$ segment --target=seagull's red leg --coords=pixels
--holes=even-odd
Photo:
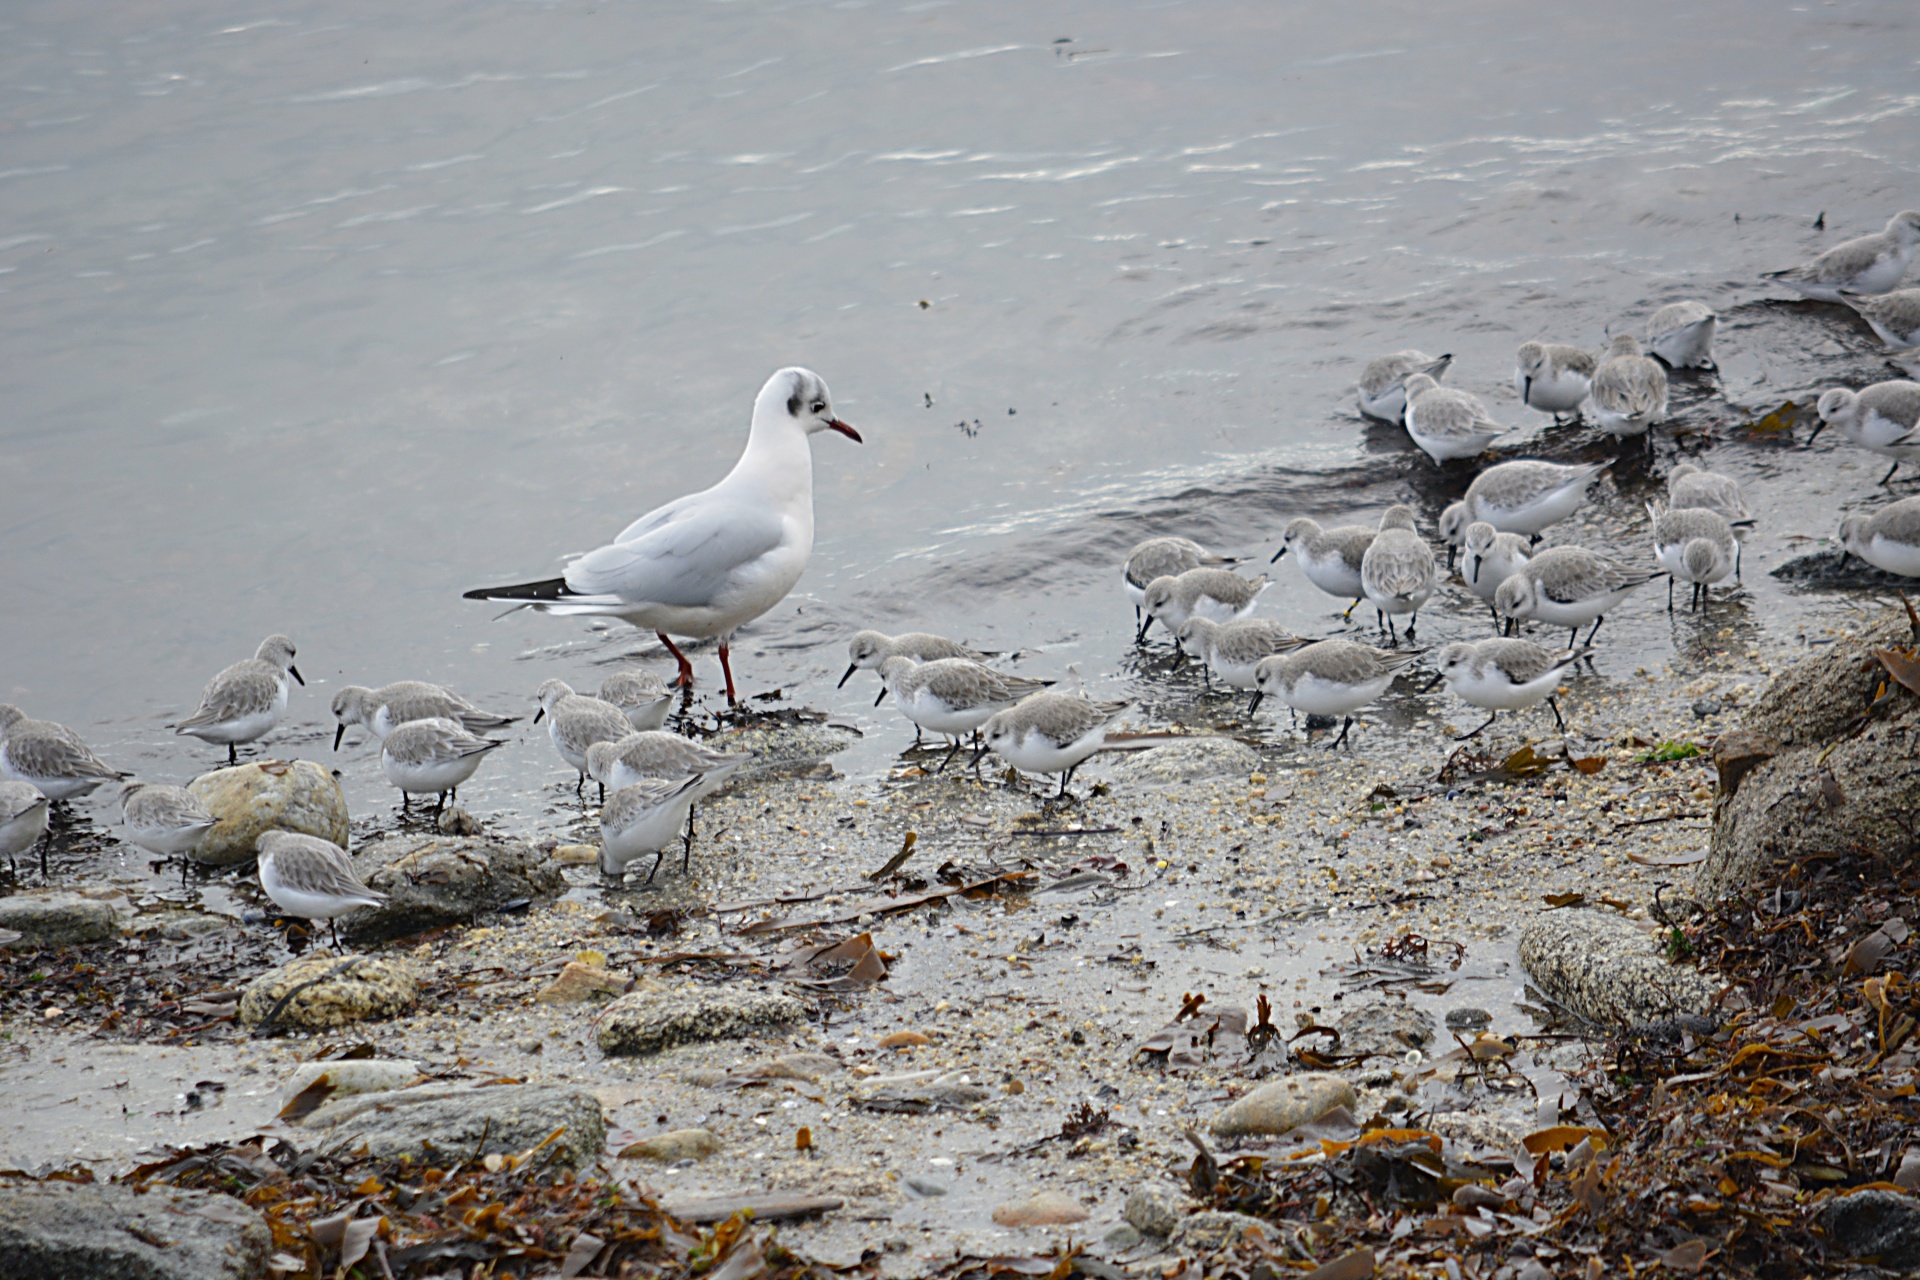
[[[677,687],[691,690],[694,682],[692,665],[686,656],[664,632],[656,631],[657,637],[679,664],[679,673],[675,683]]]
[[[729,645],[726,640],[721,640],[718,646],[718,654],[725,678],[727,696],[730,706],[737,706],[737,699],[734,682],[730,668],[729,653]]]

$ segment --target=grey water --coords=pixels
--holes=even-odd
[[[308,684],[262,752],[337,761],[357,820],[387,821],[396,801],[361,735],[333,757],[327,701],[340,684],[429,678],[494,709],[521,708],[550,675],[590,688],[646,635],[463,602],[463,589],[547,574],[659,503],[718,479],[742,446],[751,396],[773,368],[799,362],[822,372],[866,442],[815,440],[816,551],[798,591],[739,638],[741,681],[867,731],[842,768],[876,777],[908,739],[865,675],[836,690],[851,629],[935,629],[1009,652],[1033,675],[1077,665],[1096,692],[1168,704],[1159,664],[1130,657],[1132,615],[1118,589],[1120,555],[1141,536],[1181,532],[1263,564],[1290,515],[1370,519],[1389,501],[1414,500],[1428,524],[1468,480],[1354,414],[1350,386],[1366,357],[1409,345],[1456,356],[1452,376],[1516,429],[1502,455],[1609,458],[1619,447],[1521,408],[1510,386],[1513,347],[1532,336],[1598,346],[1666,301],[1697,296],[1722,313],[1718,374],[1676,377],[1676,417],[1651,464],[1627,456],[1570,537],[1645,561],[1644,501],[1683,454],[1739,477],[1760,514],[1741,590],[1709,617],[1669,616],[1650,590],[1609,619],[1595,680],[1739,656],[1758,634],[1791,635],[1838,598],[1788,589],[1767,570],[1830,537],[1841,513],[1885,501],[1878,458],[1744,427],[1787,400],[1892,376],[1867,329],[1840,308],[1795,302],[1756,279],[1920,203],[1919,13],[1902,3],[1529,5],[1120,3],[188,3],[16,5],[0,27],[0,697],[76,728],[119,766],[181,783],[221,756],[168,730],[213,673],[277,630],[295,637]],[[550,831],[571,801],[571,774],[526,724],[461,795],[473,812],[511,831]],[[1282,560],[1262,610],[1316,635],[1340,626],[1333,606]],[[1484,611],[1454,592],[1422,619],[1422,643],[1484,633]],[[88,857],[137,873],[146,859],[110,843]],[[709,648],[699,658],[706,707],[719,675]]]

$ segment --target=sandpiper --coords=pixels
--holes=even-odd
[[[1842,294],[1842,300],[1862,317],[1889,348],[1902,349],[1920,345],[1920,288],[1907,288],[1876,296],[1864,296],[1848,293]]]
[[[562,759],[579,773],[575,794],[582,794],[587,775],[586,749],[597,742],[620,740],[633,731],[632,724],[620,708],[600,699],[577,694],[568,684],[558,679],[548,679],[539,686],[534,697],[541,706],[533,721],[547,720],[551,741]],[[606,789],[602,785],[600,797],[604,803]]]
[[[1916,242],[1920,242],[1920,210],[1907,210],[1893,216],[1882,231],[1844,241],[1805,264],[1763,274],[1762,278],[1775,280],[1808,298],[1830,302],[1843,302],[1843,293],[1880,294],[1895,289],[1904,276]]]
[[[1850,515],[1842,520],[1839,533],[1844,550],[1885,571],[1910,577],[1920,577],[1920,497],[1908,497],[1894,502],[1869,515]]]
[[[1595,358],[1582,348],[1565,344],[1528,341],[1518,348],[1514,382],[1523,403],[1537,411],[1552,414],[1557,421],[1565,413],[1576,412],[1588,394],[1596,367]]]
[[[1395,644],[1399,641],[1391,620],[1398,614],[1409,614],[1408,638],[1413,636],[1418,610],[1433,593],[1438,576],[1433,552],[1417,531],[1415,512],[1411,506],[1400,504],[1390,507],[1381,518],[1379,530],[1363,558],[1361,574],[1363,592],[1381,614]]]
[[[0,703],[0,775],[31,784],[51,801],[58,802],[86,794],[104,783],[130,776],[107,765],[71,730],[57,723],[30,719],[16,706]]]
[[[207,686],[195,711],[174,726],[176,733],[194,736],[206,742],[228,746],[229,764],[237,763],[237,745],[261,738],[276,725],[288,702],[288,678],[305,685],[294,663],[295,647],[288,637],[275,634],[261,641],[254,658],[235,663],[218,673]]]
[[[1418,659],[1421,651],[1393,652],[1338,638],[1311,643],[1294,651],[1264,659],[1256,669],[1257,689],[1250,711],[1255,710],[1264,698],[1272,696],[1299,713],[1345,717],[1340,733],[1332,745],[1336,749],[1346,741],[1352,722],[1352,714],[1381,696],[1391,684],[1397,673]]]
[[[1664,366],[1641,352],[1638,340],[1628,333],[1614,337],[1605,359],[1593,376],[1590,394],[1594,417],[1599,426],[1619,438],[1644,437],[1651,452],[1651,426],[1665,419],[1668,409],[1668,379]]]
[[[633,729],[640,731],[657,730],[663,725],[670,711],[672,696],[670,689],[660,676],[646,668],[630,667],[613,673],[603,680],[598,693],[600,700],[616,706],[625,713]]]
[[[333,747],[337,751],[348,728],[357,725],[381,740],[398,724],[429,718],[455,719],[472,733],[505,727],[519,718],[484,712],[451,690],[429,682],[402,680],[372,689],[360,686],[345,686],[335,693],[330,706],[337,723]]]
[[[1535,536],[1572,514],[1584,500],[1589,484],[1612,464],[1559,464],[1535,459],[1518,459],[1497,464],[1480,472],[1470,485],[1463,500],[1466,522],[1485,521],[1501,531]]]
[[[1645,329],[1645,339],[1648,351],[1673,368],[1716,368],[1710,354],[1717,323],[1717,315],[1704,304],[1693,300],[1683,300],[1661,307],[1650,316]]]
[[[1289,652],[1309,642],[1271,619],[1251,618],[1222,623],[1203,618],[1190,618],[1180,629],[1178,637],[1183,647],[1189,647],[1205,664],[1211,676],[1217,676],[1235,690],[1255,689],[1257,664],[1263,659],[1278,653]]]
[[[1890,379],[1856,391],[1842,388],[1829,389],[1820,396],[1816,406],[1821,420],[1807,439],[1809,446],[1827,426],[1835,426],[1850,442],[1894,461],[1880,483],[1888,484],[1902,462],[1920,460],[1920,382]]]
[[[1059,796],[1065,797],[1070,779],[1080,763],[1103,747],[1108,729],[1126,710],[1129,703],[1096,701],[1077,694],[1048,691],[1035,694],[988,719],[981,727],[982,746],[974,759],[991,750],[1018,771],[1061,775]]]
[[[475,773],[485,754],[505,744],[503,740],[478,737],[454,719],[430,718],[401,723],[384,737],[380,759],[382,771],[390,783],[403,792],[403,810],[408,807],[412,794],[434,794],[436,815],[450,797],[457,797],[457,788]]]
[[[121,786],[119,794],[123,823],[133,843],[141,848],[164,857],[191,855],[218,820],[195,796],[182,787],[128,781]]]
[[[1407,349],[1369,360],[1358,382],[1358,409],[1367,417],[1398,424],[1403,422],[1406,401],[1405,380],[1412,373],[1423,373],[1437,381],[1443,377],[1453,358],[1450,353],[1435,357],[1414,349]]]
[[[1491,419],[1481,401],[1470,393],[1439,385],[1430,375],[1416,373],[1406,378],[1407,402],[1403,421],[1411,440],[1439,465],[1453,459],[1472,458],[1486,451],[1493,441],[1509,430]]]
[[[1259,596],[1271,584],[1264,574],[1250,580],[1224,569],[1196,568],[1175,576],[1163,576],[1152,581],[1147,588],[1142,604],[1146,617],[1136,636],[1136,643],[1143,641],[1148,627],[1156,620],[1174,634],[1189,617],[1200,616],[1219,621],[1228,621],[1244,616],[1252,610]]]
[[[1364,597],[1360,575],[1366,552],[1378,530],[1364,525],[1347,525],[1324,528],[1311,518],[1299,517],[1290,521],[1284,529],[1282,544],[1270,564],[1291,553],[1312,584],[1334,597],[1353,600],[1343,615],[1348,617]]]
[[[1494,607],[1501,615],[1514,620],[1534,619],[1550,625],[1570,627],[1572,634],[1568,648],[1578,647],[1578,628],[1592,621],[1589,644],[1608,611],[1632,592],[1661,574],[1637,570],[1608,557],[1574,545],[1543,549],[1502,583],[1495,594]]]
[[[308,920],[324,919],[328,922],[336,951],[339,947],[336,918],[357,908],[384,906],[386,896],[367,887],[358,877],[344,848],[323,838],[277,830],[264,831],[255,842],[259,880],[268,897],[287,915]]]
[[[1556,653],[1525,639],[1492,638],[1473,642],[1454,642],[1440,649],[1435,661],[1438,672],[1428,689],[1445,680],[1453,693],[1470,704],[1492,712],[1486,722],[1455,740],[1464,741],[1476,736],[1494,723],[1500,710],[1525,710],[1545,702],[1553,712],[1557,726],[1564,734],[1565,724],[1554,698],[1564,673],[1586,654],[1582,649]]]
[[[649,778],[676,782],[697,775],[699,780],[689,800],[686,814],[689,851],[694,832],[694,804],[721,789],[737,772],[754,758],[754,752],[721,752],[673,733],[661,731],[638,731],[616,741],[595,743],[586,750],[590,775],[612,793]]]
[[[29,782],[16,780],[0,781],[0,851],[8,856],[10,873],[17,876],[16,855],[26,852],[42,841],[47,832],[51,801]],[[46,876],[46,849],[42,844],[41,852],[42,877]]]
[[[951,738],[952,745],[941,767],[950,762],[966,735],[974,732],[996,713],[1041,690],[1052,682],[1009,675],[964,658],[949,658],[920,663],[899,655],[883,662],[880,673],[884,686],[903,715],[916,726],[916,744],[923,727]]]
[[[1477,521],[1466,528],[1461,569],[1461,575],[1470,592],[1492,607],[1499,585],[1530,560],[1530,541],[1520,534],[1499,532],[1489,522]],[[1493,611],[1496,627],[1501,623],[1497,609]]]
[[[683,875],[689,868],[692,838],[691,808],[705,775],[696,774],[677,779],[645,777],[616,790],[601,807],[600,820],[602,840],[599,862],[602,873],[611,876],[621,876],[632,861],[650,852],[656,857],[647,877],[649,883],[663,860],[665,849],[685,832]]]
[[[1136,609],[1136,625],[1140,622],[1146,589],[1155,578],[1178,575],[1195,568],[1228,566],[1238,562],[1237,558],[1216,555],[1192,540],[1181,537],[1154,537],[1136,544],[1129,552],[1123,566],[1123,590]],[[930,654],[931,657],[972,657],[977,661],[981,656],[967,652]]]
[[[1732,574],[1739,549],[1730,523],[1717,512],[1704,508],[1685,508],[1662,511],[1657,504],[1648,503],[1656,563],[1669,574],[1669,613],[1673,608],[1673,583],[1681,579],[1693,585],[1691,605],[1702,606],[1707,602],[1707,589]]]
[[[836,687],[842,687],[858,671],[864,669],[878,670],[887,659],[898,656],[921,662],[952,658],[983,662],[991,656],[942,636],[920,632],[910,632],[892,637],[876,630],[861,630],[851,637],[848,646],[850,663]]]

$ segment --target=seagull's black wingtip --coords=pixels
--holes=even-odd
[[[487,601],[528,603],[538,601],[558,600],[576,594],[567,588],[564,578],[554,578],[545,580],[499,587],[474,589],[463,593],[463,599]]]

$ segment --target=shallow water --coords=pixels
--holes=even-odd
[[[1836,308],[1780,301],[1755,279],[1920,202],[1911,7],[1854,3],[1776,12],[1635,4],[1546,20],[1534,6],[1010,5],[406,6],[289,4],[265,11],[218,5],[46,7],[11,20],[0,56],[0,324],[6,333],[0,696],[77,728],[112,762],[180,782],[219,757],[168,732],[210,675],[276,629],[295,636],[308,680],[268,753],[327,755],[332,688],[409,677],[445,681],[487,707],[519,707],[548,675],[589,687],[640,635],[464,603],[462,589],[537,574],[731,465],[759,381],[785,362],[817,367],[869,443],[817,442],[817,555],[798,593],[741,637],[738,665],[749,691],[776,688],[869,730],[840,767],[870,777],[907,739],[864,675],[836,693],[846,633],[861,624],[962,634],[1048,676],[1075,662],[1096,690],[1190,719],[1186,690],[1127,655],[1131,615],[1115,586],[1119,554],[1142,535],[1180,531],[1263,562],[1292,514],[1365,517],[1410,496],[1428,522],[1466,483],[1352,413],[1350,384],[1365,357],[1409,344],[1456,354],[1453,376],[1518,428],[1502,450],[1601,458],[1614,447],[1519,408],[1508,381],[1514,344],[1534,335],[1594,345],[1668,300],[1698,296],[1722,312],[1718,378],[1683,378],[1655,467],[1630,462],[1561,537],[1645,559],[1642,503],[1681,452],[1741,478],[1763,518],[1746,551],[1746,589],[1706,619],[1667,614],[1648,591],[1607,622],[1598,676],[1695,663],[1770,628],[1789,636],[1832,596],[1789,594],[1766,573],[1877,495],[1880,462],[1824,438],[1813,452],[1739,427],[1791,396],[1890,376],[1867,329]],[[508,830],[552,831],[563,766],[524,724],[461,799]],[[1262,609],[1305,632],[1331,629],[1330,604],[1282,561]],[[356,818],[389,814],[394,799],[364,742],[338,756]],[[1421,627],[1422,643],[1482,633],[1479,607],[1451,597]],[[111,847],[64,857],[62,875],[99,865],[143,876],[146,858]]]

